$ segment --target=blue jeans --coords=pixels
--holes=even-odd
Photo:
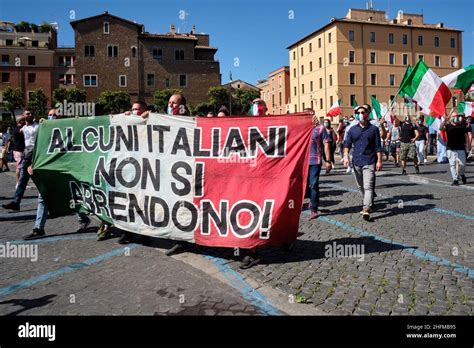
[[[28,173],[27,169],[31,164],[31,160],[27,160],[23,158],[21,162],[19,181],[18,182],[13,202],[20,204],[30,178],[30,176]]]
[[[319,177],[322,166],[321,164],[317,165],[310,165],[309,168],[309,183],[311,191],[311,196],[310,198],[312,207],[312,211],[317,212],[317,208],[319,203]]]

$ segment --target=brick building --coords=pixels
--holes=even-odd
[[[194,26],[190,33],[180,34],[176,32],[174,25],[170,25],[170,32],[165,34],[155,34],[146,32],[143,25],[106,13],[71,22],[75,35],[77,85],[87,91],[88,101],[96,101],[103,90],[124,90],[129,92],[132,99],[143,99],[148,103],[152,103],[154,92],[161,89],[170,88],[182,89],[189,104],[196,104],[207,100],[207,92],[209,87],[220,85],[221,78],[219,63],[213,58],[218,48],[210,47],[208,34],[197,34]]]

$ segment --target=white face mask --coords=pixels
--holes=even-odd
[[[139,116],[141,113],[140,114],[138,110],[133,110],[132,113],[132,115],[137,116]]]
[[[169,115],[173,115],[173,111],[172,107],[168,106],[167,110],[167,114]]]

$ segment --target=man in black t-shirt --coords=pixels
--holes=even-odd
[[[415,170],[416,174],[419,174],[418,158],[417,158],[415,142],[419,139],[419,133],[416,127],[411,121],[409,116],[406,115],[404,121],[401,126],[400,137],[401,144],[400,151],[400,158],[402,166],[402,175],[407,175],[406,166],[407,160],[413,160],[415,166]]]
[[[465,126],[462,125],[464,114],[458,114],[454,111],[451,115],[447,117],[440,127],[440,130],[446,130],[448,140],[447,143],[447,157],[450,165],[450,169],[453,180],[452,185],[456,186],[459,185],[459,180],[460,178],[465,185],[467,182],[465,174],[466,160],[466,152],[468,140],[468,132]],[[456,166],[457,161],[459,164],[459,174],[457,173]]]
[[[423,116],[420,116],[417,121],[416,129],[417,129],[419,133],[419,137],[415,142],[419,164],[422,165],[427,162],[426,158],[425,157],[425,149],[428,142],[428,129],[423,123]]]
[[[17,125],[13,129],[12,137],[13,145],[13,156],[16,163],[16,182],[17,184],[19,179],[20,173],[20,164],[25,147],[24,134],[19,130],[26,124],[25,120],[21,115],[17,117]]]

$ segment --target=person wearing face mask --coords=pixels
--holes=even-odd
[[[459,180],[462,180],[463,184],[468,183],[465,175],[466,161],[466,152],[468,141],[468,131],[462,124],[464,114],[457,114],[454,110],[450,116],[446,117],[445,121],[441,124],[440,129],[441,131],[445,130],[447,134],[447,156],[453,181],[451,185],[455,186],[459,185]],[[456,161],[459,165],[459,174],[456,169]]]
[[[251,105],[249,114],[252,116],[263,116],[266,114],[267,110],[266,103],[261,98],[257,98],[252,101],[252,105]]]
[[[347,136],[350,129],[352,127],[356,124],[357,124],[357,121],[354,116],[350,116],[347,123],[345,131],[343,140],[342,142],[344,148],[344,144],[347,139]],[[352,161],[350,159],[349,164],[349,165],[346,170],[346,174],[353,173]],[[352,150],[353,152],[352,148],[349,152],[349,160],[352,156]],[[344,162],[344,156],[342,153],[342,162]]]
[[[364,220],[369,221],[373,207],[374,195],[374,191],[375,171],[382,171],[382,150],[379,129],[368,121],[371,109],[369,105],[365,104],[357,107],[355,110],[358,123],[350,128],[347,132],[347,137],[344,143],[344,166],[349,167],[349,150],[354,147],[352,160],[354,171],[354,176],[359,190],[363,196],[363,207],[361,214]]]
[[[2,205],[3,208],[16,211],[20,210],[20,204],[30,178],[28,171],[28,167],[32,164],[33,151],[36,139],[36,136],[38,128],[38,124],[29,110],[25,110],[21,119],[25,119],[26,123],[20,130],[23,134],[25,143],[25,149],[23,153],[20,165],[20,174],[14,198],[11,202]]]
[[[417,156],[419,160],[420,165],[422,165],[427,162],[426,158],[425,157],[425,149],[429,139],[428,138],[428,129],[423,123],[423,117],[421,116],[417,119],[417,123],[416,128],[419,132],[419,136],[415,143],[417,154]]]
[[[175,94],[170,97],[168,104],[167,113],[169,115],[178,115],[185,116],[189,115],[189,110],[187,109],[185,97],[181,94]]]
[[[419,164],[417,156],[415,142],[420,139],[420,135],[417,129],[411,121],[408,115],[404,117],[404,121],[401,126],[400,137],[400,157],[402,168],[402,175],[407,175],[406,167],[407,163],[407,160],[413,160],[416,174],[420,174],[419,168]]]
[[[326,134],[328,138],[330,141],[330,157],[327,157],[325,153],[323,153],[323,158],[325,162],[330,162],[333,166],[334,164],[334,156],[337,145],[336,144],[338,140],[338,136],[337,134],[331,126],[331,120],[329,119],[325,119],[323,125],[323,130]],[[327,174],[331,171],[332,167],[331,165],[331,169],[327,170],[326,168],[326,174]]]

